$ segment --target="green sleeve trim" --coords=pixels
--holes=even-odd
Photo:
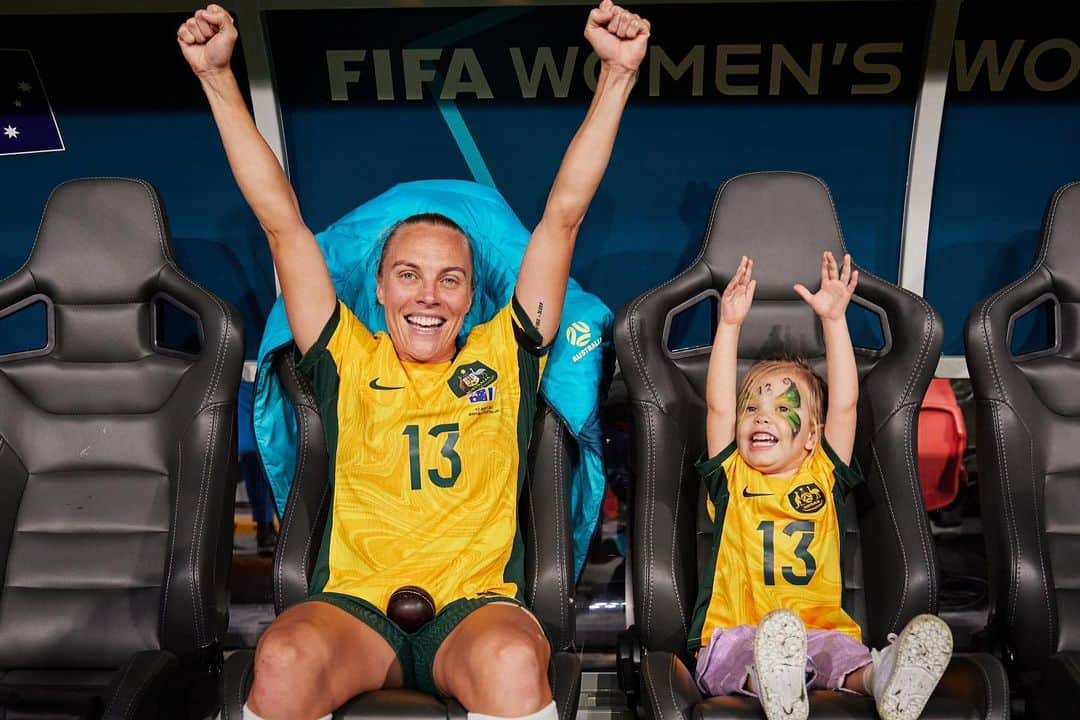
[[[297,364],[297,369],[309,376],[327,351],[327,346],[340,324],[341,304],[338,300],[331,315],[328,319],[316,341],[300,358]]]
[[[519,345],[531,354],[538,356],[545,354],[550,348],[551,344],[545,345],[538,329],[529,319],[527,314],[520,304],[515,293],[511,299],[511,304],[515,336]]]
[[[703,457],[695,464],[695,468],[701,476],[715,506],[719,497],[727,495],[727,478],[722,465],[736,450],[736,444],[734,440],[716,455],[710,458]]]
[[[857,459],[852,454],[852,465],[850,466],[842,461],[824,438],[822,438],[822,447],[827,457],[834,464],[834,473],[838,481],[843,487],[845,493],[849,492],[857,486],[865,482],[865,480],[859,468]]]
[[[704,478],[722,469],[721,466],[736,450],[736,442],[733,440],[730,444],[713,457],[709,458],[704,457],[695,464],[695,468]]]

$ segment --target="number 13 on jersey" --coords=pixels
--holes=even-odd
[[[426,435],[437,440],[443,436],[443,443],[439,453],[449,461],[449,475],[443,475],[438,468],[427,469],[428,480],[434,485],[440,488],[452,488],[461,474],[462,466],[461,457],[454,448],[460,437],[459,423],[447,423],[433,426]],[[411,424],[405,427],[402,434],[408,438],[410,465],[411,490],[422,490],[421,462],[420,455],[421,431],[419,425]]]
[[[805,565],[805,571],[799,575],[793,566],[782,566],[782,576],[787,583],[801,586],[808,585],[816,572],[817,561],[809,551],[809,547],[815,536],[815,521],[790,521],[782,530],[783,534],[793,538],[798,535],[797,545],[793,550],[795,557]],[[762,521],[756,529],[762,533],[763,551],[763,580],[765,585],[775,585],[775,522],[770,520]]]

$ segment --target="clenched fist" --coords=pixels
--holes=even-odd
[[[599,6],[590,12],[584,34],[601,61],[611,69],[631,73],[636,72],[645,55],[651,28],[649,21],[615,4],[610,0],[603,0]]]
[[[181,48],[183,55],[196,75],[202,75],[227,69],[238,34],[232,17],[223,7],[211,3],[204,9],[199,10],[179,27],[177,34],[177,40]]]

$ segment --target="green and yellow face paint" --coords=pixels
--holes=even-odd
[[[756,396],[764,405],[776,411],[788,422],[792,430],[792,437],[796,437],[801,430],[802,420],[797,411],[801,406],[801,395],[798,387],[792,379],[784,377],[783,382],[784,391],[776,395],[772,382],[767,382],[758,387],[755,392],[748,389],[741,393],[737,401],[737,411],[740,417],[744,415]]]
[[[786,409],[782,414],[792,427],[793,437],[797,436],[800,432],[802,421],[796,410],[801,407],[801,397],[797,385],[789,378],[784,378],[787,389],[776,398],[775,404],[776,408],[785,407]]]

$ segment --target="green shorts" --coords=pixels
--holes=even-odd
[[[329,592],[321,592],[309,596],[308,601],[325,602],[346,611],[374,630],[386,640],[397,656],[403,672],[404,687],[436,695],[440,694],[434,683],[433,668],[436,653],[445,639],[469,614],[483,606],[492,603],[504,603],[524,607],[517,599],[500,596],[459,599],[448,604],[432,619],[412,634],[407,633],[387,617],[385,613],[367,601],[344,594]]]

